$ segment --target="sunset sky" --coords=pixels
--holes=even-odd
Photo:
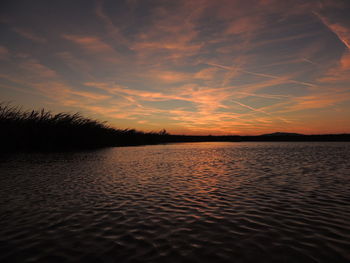
[[[172,134],[233,134],[252,135],[279,131],[311,134],[318,133],[350,133],[350,1],[312,0],[122,0],[115,1],[109,0],[35,0],[31,1],[1,0],[0,8],[0,100],[29,109],[47,108],[53,111],[80,112],[84,115],[104,121],[117,128],[134,128],[146,131],[165,129]]]

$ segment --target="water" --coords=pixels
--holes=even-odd
[[[0,169],[0,262],[7,262],[328,262],[350,262],[350,143],[251,143],[196,143],[103,149],[96,151],[75,153],[21,154],[1,156]]]

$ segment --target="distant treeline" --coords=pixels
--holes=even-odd
[[[114,146],[124,146],[181,142],[209,142],[226,141],[230,142],[253,141],[350,141],[350,134],[322,135],[305,135],[289,133],[278,133],[255,136],[200,136],[178,135],[170,135],[164,130],[157,132],[144,132],[131,129],[116,129],[109,126],[104,122],[84,117],[79,114],[61,113],[54,114],[44,109],[40,110],[25,111],[20,108],[4,103],[0,105],[0,134],[1,150],[10,151],[35,150],[56,150],[79,149],[89,149]]]
[[[232,135],[220,136],[199,136],[177,135],[170,135],[171,139],[175,142],[284,142],[282,141],[289,142],[298,142],[315,141],[313,142],[322,141],[326,141],[333,142],[337,141],[344,142],[350,141],[350,134],[333,134],[311,135],[305,135],[301,134],[297,135],[290,135],[286,134],[284,135],[275,135],[271,136],[269,135],[247,136]]]

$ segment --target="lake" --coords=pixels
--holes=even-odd
[[[149,146],[110,148],[93,151],[66,153],[22,153],[0,156],[0,262],[350,262],[350,143],[306,142],[261,142],[221,143],[185,143]]]

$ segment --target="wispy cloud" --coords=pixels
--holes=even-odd
[[[111,46],[110,46],[99,39],[99,38],[91,36],[87,36],[67,35],[63,35],[63,39],[64,38],[73,42],[81,46],[87,50],[93,52],[114,52],[114,51]]]
[[[106,28],[109,36],[116,42],[118,42],[116,44],[122,43],[124,45],[128,45],[129,41],[125,38],[120,29],[113,23],[111,19],[104,11],[104,2],[103,0],[100,0],[96,1],[96,10],[95,10],[97,17],[103,21]]]
[[[346,82],[350,81],[350,51],[348,51],[343,54],[338,62],[335,66],[330,69],[321,77],[317,80],[321,83],[339,83]]]
[[[57,72],[45,66],[39,62],[35,59],[29,59],[23,62],[19,65],[25,72],[29,77],[30,75],[34,78],[41,78],[44,80],[55,78],[57,77]]]
[[[349,52],[350,35],[347,19],[343,14],[345,1],[320,1],[238,0],[202,0],[156,1],[151,4],[141,1],[126,1],[96,0],[93,5],[70,6],[76,18],[62,12],[67,7],[64,2],[56,10],[61,18],[59,22],[39,10],[36,19],[22,12],[8,13],[4,26],[4,36],[0,42],[0,88],[17,90],[13,94],[29,94],[38,101],[32,103],[50,103],[57,109],[66,107],[83,111],[106,119],[116,126],[149,129],[166,128],[171,132],[227,134],[238,133],[250,134],[275,131],[281,129],[302,132],[303,124],[310,131],[320,128],[320,111],[331,122],[332,111],[349,112],[350,59]]]
[[[10,55],[10,54],[9,50],[5,47],[4,46],[0,46],[0,59],[8,59]]]
[[[268,74],[259,73],[246,70],[243,69],[238,67],[230,67],[217,64],[213,63],[206,63],[206,64],[214,66],[231,71],[238,71],[244,73],[245,73],[256,76],[272,79],[276,79],[284,81],[286,83],[294,83],[306,86],[314,87],[316,85],[311,83],[290,79],[284,76],[279,76]]]
[[[37,43],[44,44],[48,41],[47,40],[45,37],[40,36],[32,31],[33,30],[27,29],[16,27],[12,29],[21,36],[32,41]]]
[[[333,32],[344,45],[350,50],[350,29],[338,23],[332,23],[325,17],[316,12],[313,12],[328,29]]]

